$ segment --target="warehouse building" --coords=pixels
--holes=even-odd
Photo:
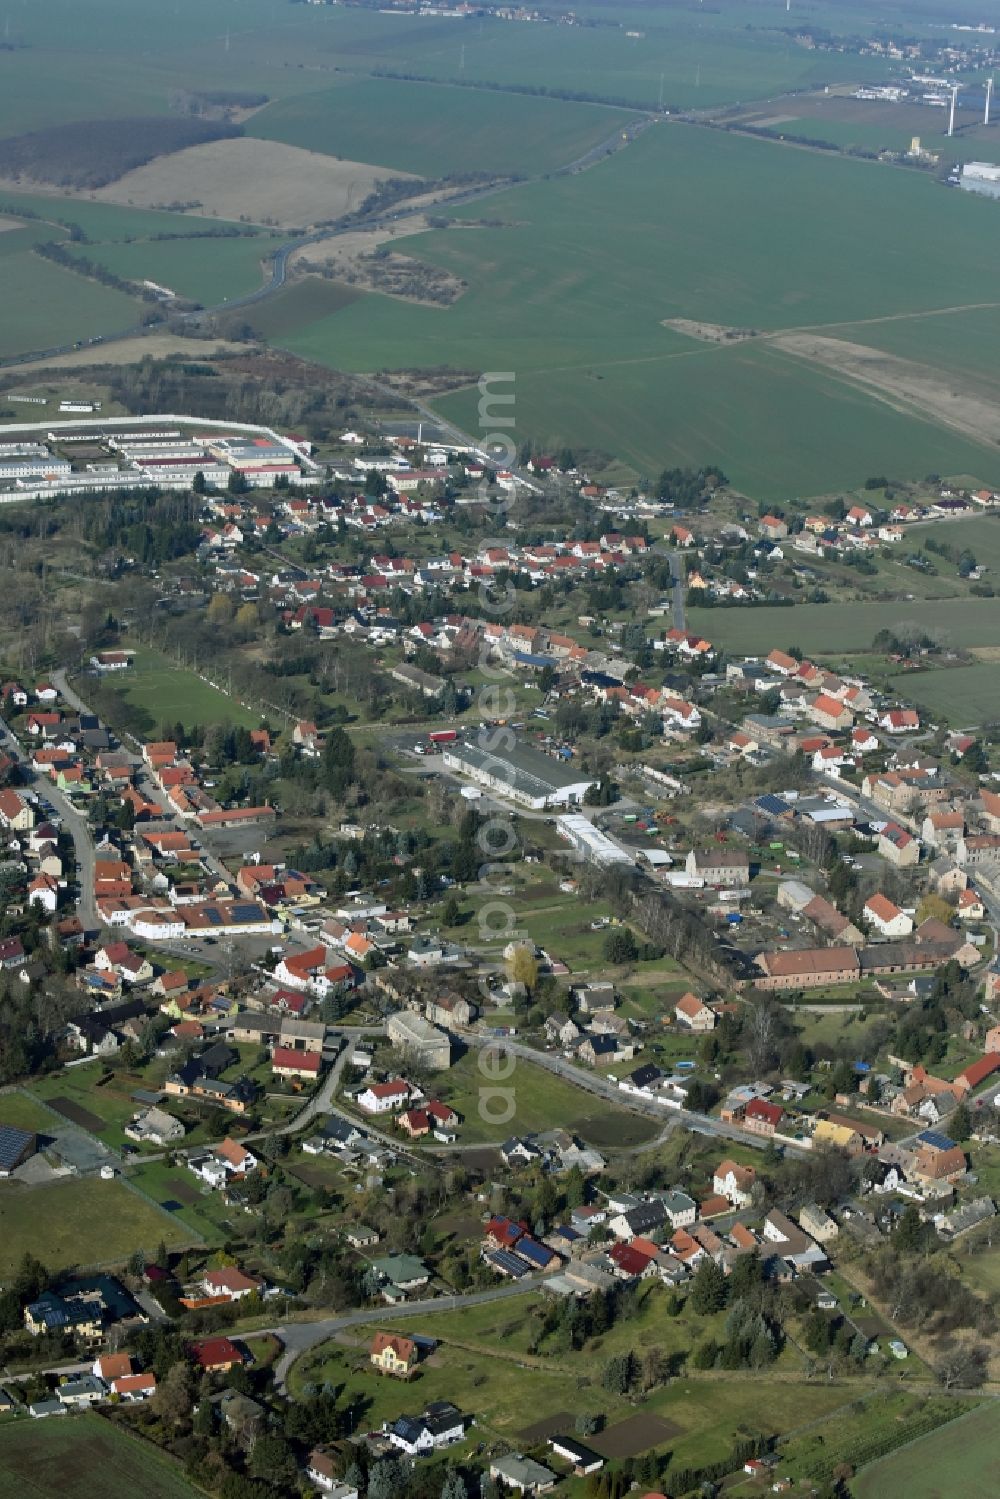
[[[562,763],[528,746],[518,743],[512,748],[490,753],[473,744],[457,743],[444,748],[443,764],[448,768],[466,776],[502,796],[538,811],[550,805],[573,805],[582,802],[587,790],[596,783],[595,778],[583,776],[579,770]]]
[[[995,198],[1000,197],[1000,165],[984,162],[966,162],[961,170],[960,186],[964,190]]]
[[[557,830],[585,860],[603,867],[614,865],[632,865],[634,861],[624,848],[607,835],[599,830],[584,816],[578,812],[560,815],[556,821]]]

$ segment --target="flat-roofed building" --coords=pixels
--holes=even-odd
[[[445,766],[508,798],[532,809],[540,810],[549,805],[572,805],[582,802],[588,789],[596,783],[595,778],[583,775],[578,769],[548,756],[529,746],[517,742],[511,747],[489,752],[473,744],[458,743],[446,746],[441,757]]]

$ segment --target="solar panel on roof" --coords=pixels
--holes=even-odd
[[[790,809],[787,803],[775,794],[768,793],[756,798],[754,805],[760,810],[778,816],[786,814]]]
[[[34,1137],[31,1133],[12,1126],[0,1125],[0,1171],[12,1171],[20,1164]]]
[[[204,908],[204,914],[206,919],[211,925],[222,926],[222,917],[220,912],[214,907],[209,906]]]
[[[527,1264],[508,1251],[500,1249],[488,1253],[487,1260],[497,1268],[516,1278],[520,1278],[529,1273]]]
[[[926,1131],[918,1135],[918,1141],[939,1150],[950,1150],[954,1145],[953,1141],[942,1133],[934,1131]]]

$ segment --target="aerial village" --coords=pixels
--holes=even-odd
[[[490,1295],[538,1294],[537,1342],[562,1318],[627,1320],[655,1291],[681,1318],[757,1306],[706,1353],[693,1328],[685,1357],[755,1369],[806,1345],[811,1369],[949,1367],[950,1345],[888,1308],[882,1246],[987,1244],[995,1214],[1000,1076],[1000,779],[981,736],[944,727],[858,670],[833,671],[793,648],[795,612],[770,649],[740,656],[685,626],[685,608],[708,593],[731,607],[813,553],[905,545],[909,525],[998,500],[986,491],[878,513],[860,506],[795,526],[770,512],[701,534],[703,518],[567,478],[598,518],[593,539],[493,541],[429,554],[425,541],[462,503],[440,492],[457,458],[399,438],[384,461],[358,456],[327,496],[269,484],[266,506],[240,483],[198,494],[195,555],[156,580],[181,605],[207,590],[225,627],[233,599],[289,650],[365,652],[406,713],[383,714],[374,769],[359,767],[344,714],[278,712],[220,734],[179,721],[143,738],[92,706],[141,672],[141,645],[126,628],[41,677],[21,674],[2,683],[1,866],[8,908],[0,964],[6,994],[34,1003],[56,992],[46,1040],[9,1081],[48,1116],[45,1129],[0,1112],[0,1195],[19,1182],[66,1192],[82,1178],[137,1191],[176,1222],[177,1233],[85,1259],[68,1273],[23,1275],[5,1338],[52,1354],[26,1406],[37,1419],[92,1406],[140,1409],[180,1365],[245,1455],[318,1356],[287,1327],[349,1305],[370,1311],[350,1377],[399,1393],[357,1432],[368,1463],[423,1459],[470,1442],[489,1417],[459,1378],[409,1393],[442,1354],[413,1311]],[[486,1439],[484,1468],[494,1483],[531,1494],[599,1473],[617,1453],[580,1414],[512,1444]],[[518,850],[502,867],[518,931],[496,937],[476,914],[487,896],[472,841],[491,818],[513,828]],[[291,1438],[302,1480],[341,1499],[358,1495],[342,1444]],[[434,806],[431,832],[347,790],[384,766]],[[492,581],[518,576],[526,598],[554,588],[552,614],[497,621],[473,602]],[[565,584],[641,588],[646,608],[625,621],[565,608]],[[517,1064],[525,1101],[501,1117],[483,1111],[481,1073],[489,1058]],[[531,458],[514,477],[465,455],[462,482],[552,483],[553,459]],[[782,1449],[762,1432],[739,1465],[760,1491],[782,1477]],[[325,841],[302,835],[301,786],[324,796]],[[620,1415],[639,1375],[607,1365],[605,1387]],[[477,673],[490,668],[511,705],[485,708]],[[288,540],[321,546],[312,566],[278,560]],[[349,539],[356,561],[321,560],[329,536]],[[934,647],[899,641],[898,667]],[[65,1375],[56,1360],[68,1351],[93,1365]],[[182,1337],[164,1357],[165,1316]]]

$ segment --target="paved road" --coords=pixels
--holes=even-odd
[[[45,798],[53,808],[74,845],[79,893],[77,912],[85,931],[96,932],[101,926],[94,899],[94,841],[88,822],[48,778],[35,775],[30,766],[31,746],[23,746],[4,721],[0,719],[0,743],[17,754],[28,789]]]
[[[278,1336],[286,1349],[274,1365],[275,1385],[279,1392],[284,1390],[286,1376],[292,1364],[302,1353],[333,1336],[339,1331],[356,1326],[430,1315],[508,1299],[534,1291],[542,1277],[531,1275],[515,1283],[507,1283],[482,1291],[440,1297],[433,1300],[394,1307],[366,1308],[308,1322],[285,1322],[260,1330]]]
[[[686,629],[684,597],[684,572],[683,561],[678,551],[673,550],[668,553],[673,580],[673,626],[680,630]]]
[[[559,1053],[539,1051],[515,1041],[483,1037],[468,1032],[463,1038],[472,1046],[493,1046],[514,1057],[520,1057],[570,1082],[580,1089],[626,1110],[667,1124],[674,1121],[700,1133],[745,1144],[757,1148],[763,1148],[768,1144],[759,1137],[708,1116],[686,1110],[669,1110],[651,1101],[647,1102],[635,1095],[625,1093],[602,1075],[585,1071],[569,1062]],[[510,1080],[516,1096],[516,1072]],[[516,1115],[510,1126],[516,1129]],[[786,1145],[786,1149],[796,1149]]]

